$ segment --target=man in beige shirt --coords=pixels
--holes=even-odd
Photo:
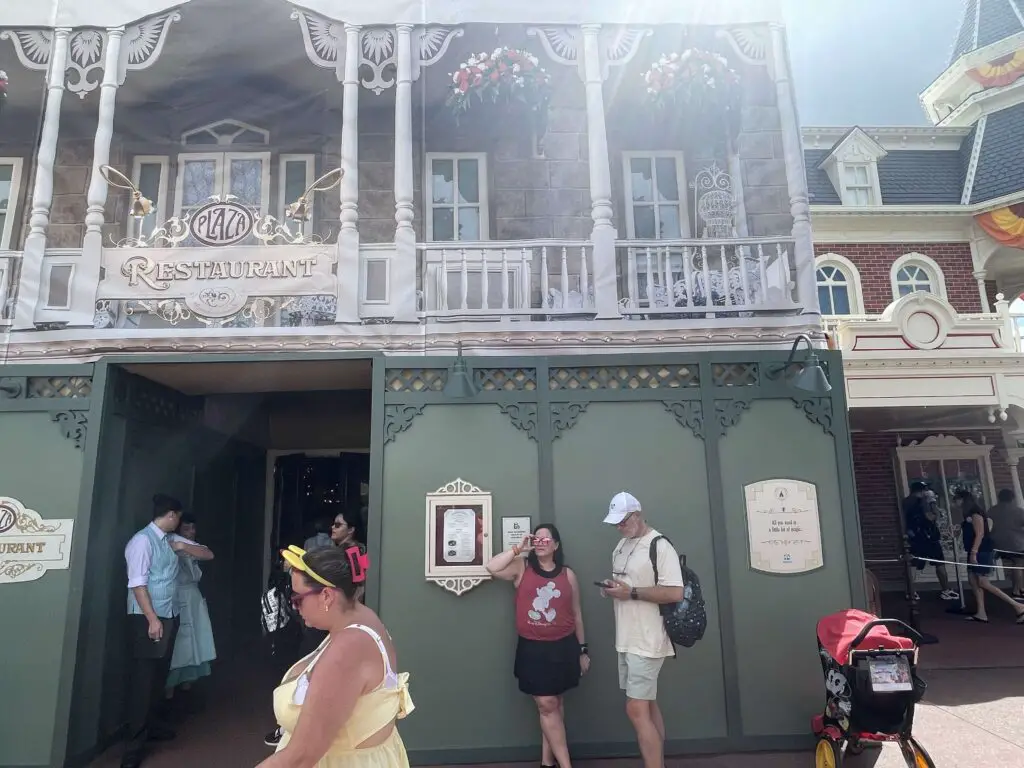
[[[684,596],[684,584],[678,555],[667,539],[658,540],[656,552],[659,579],[656,584],[651,555],[651,543],[660,534],[646,523],[639,500],[627,492],[620,492],[612,499],[604,522],[615,526],[622,537],[612,555],[612,579],[606,581],[602,594],[615,600],[614,607],[620,688],[627,696],[626,712],[635,729],[645,768],[664,768],[665,724],[656,700],[658,677],[665,658],[674,656],[674,649],[664,627],[659,605],[681,602]]]

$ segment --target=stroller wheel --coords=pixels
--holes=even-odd
[[[815,753],[815,768],[839,768],[842,764],[842,749],[839,743],[829,738],[823,738],[818,741]]]
[[[911,738],[900,742],[900,747],[907,766],[910,768],[935,768],[935,764],[927,752],[915,739]]]

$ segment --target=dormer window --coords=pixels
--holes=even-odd
[[[873,196],[872,167],[867,163],[844,163],[844,187],[842,197],[844,205],[865,206],[876,204]]]
[[[857,207],[873,206],[882,204],[877,164],[887,153],[883,147],[860,128],[853,128],[838,142],[817,167],[826,171],[844,206]]]

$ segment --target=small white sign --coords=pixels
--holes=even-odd
[[[0,496],[0,584],[32,581],[40,578],[49,570],[64,570],[69,568],[74,520],[69,519],[61,520],[43,520],[37,512],[27,509],[14,498]]]
[[[529,534],[531,529],[531,517],[502,517],[502,551],[506,551],[520,544],[525,536]]]
[[[746,485],[744,489],[749,540],[750,565],[753,570],[773,574],[799,574],[815,570],[824,566],[818,502],[816,488],[813,484],[802,481],[786,479],[772,479]]]
[[[222,247],[239,243],[250,235],[255,225],[255,216],[245,205],[232,200],[210,202],[196,209],[189,218],[188,225],[190,233],[194,239],[203,245],[211,247]]]

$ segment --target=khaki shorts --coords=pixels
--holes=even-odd
[[[629,699],[653,701],[657,699],[657,686],[659,674],[665,658],[649,658],[629,653],[619,652],[618,660],[619,685]]]

